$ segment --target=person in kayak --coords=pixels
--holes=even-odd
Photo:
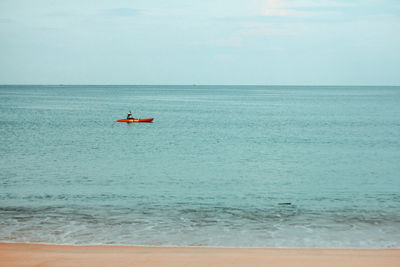
[[[127,112],[127,119],[135,119],[131,116],[133,115],[129,112],[128,114]]]

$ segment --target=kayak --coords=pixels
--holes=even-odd
[[[152,122],[154,118],[148,118],[144,119],[123,119],[117,120],[117,122],[121,122],[134,123],[134,122],[138,123],[143,122],[150,123]]]
[[[147,118],[145,119],[121,119],[116,121],[119,122],[125,122],[129,123],[138,122],[144,122],[151,123],[153,120],[153,118]]]

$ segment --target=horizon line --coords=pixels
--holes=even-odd
[[[81,84],[77,83],[48,83],[50,84],[42,83],[0,83],[0,86],[26,86],[30,85],[43,86],[98,86],[194,86],[192,87],[199,86],[351,86],[372,87],[376,86],[391,87],[399,87],[400,84],[396,85],[384,84],[367,84],[369,85],[363,84],[100,84],[92,83],[94,84],[84,83]]]

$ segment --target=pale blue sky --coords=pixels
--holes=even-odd
[[[0,0],[0,83],[69,84],[259,84],[272,85],[276,84],[333,85],[400,85],[400,0],[248,0],[180,1],[176,0],[162,1],[127,1],[119,0],[107,1],[71,0],[67,1],[45,0]]]

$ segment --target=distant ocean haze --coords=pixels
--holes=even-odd
[[[0,85],[0,242],[15,242],[69,244],[116,244],[158,246],[284,247],[338,247],[373,248],[400,247],[400,87],[267,86],[76,86]],[[154,118],[154,123],[119,123],[131,109],[134,118]]]

